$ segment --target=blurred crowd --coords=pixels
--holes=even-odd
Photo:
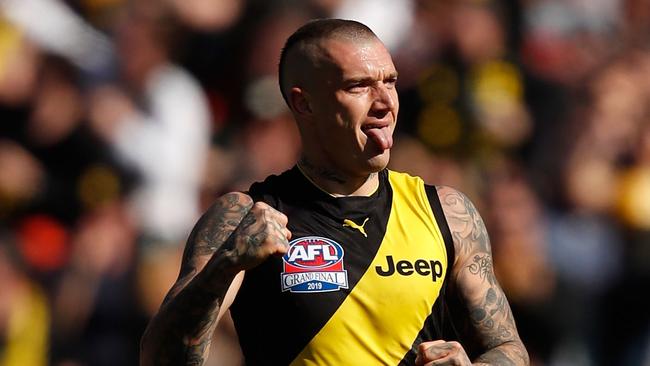
[[[301,149],[298,133],[277,87],[277,62],[285,37],[310,18],[329,17],[356,19],[370,26],[387,43],[399,71],[400,115],[390,168],[421,176],[429,183],[450,185],[466,193],[479,207],[491,236],[497,275],[511,302],[517,323],[534,365],[650,365],[650,259],[650,2],[646,0],[0,0],[0,365],[137,365],[139,337],[177,275],[184,242],[194,222],[216,197],[230,190],[246,190],[251,183],[293,166]],[[241,365],[240,351],[231,345],[215,341],[211,365]]]

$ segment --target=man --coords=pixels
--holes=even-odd
[[[142,343],[142,364],[203,364],[214,327],[228,309],[231,313],[247,364],[339,365],[358,364],[470,365],[472,359],[477,364],[508,365],[528,365],[528,355],[520,339],[507,301],[493,274],[489,240],[480,216],[466,196],[450,188],[426,186],[420,179],[386,170],[398,112],[397,73],[387,49],[368,28],[357,22],[330,19],[310,22],[294,33],[285,44],[280,63],[280,88],[297,122],[303,143],[303,155],[295,168],[251,187],[249,194],[231,193],[222,197],[204,214],[188,241],[179,278],[146,331]]]

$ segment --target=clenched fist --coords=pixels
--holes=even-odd
[[[276,210],[267,204],[262,202],[256,202],[244,217],[223,247],[223,254],[229,258],[237,270],[246,270],[254,267],[260,264],[271,255],[284,255],[287,251],[289,246],[288,241],[291,237],[291,233],[287,228],[288,218],[282,213]]]
[[[428,366],[439,365],[470,366],[471,362],[461,344],[455,341],[449,342],[442,340],[435,340],[437,341],[425,342],[420,344],[415,362],[416,366]]]

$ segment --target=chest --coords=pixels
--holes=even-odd
[[[264,283],[264,288],[273,289],[284,305],[294,308],[297,312],[306,311],[305,316],[312,316],[314,304],[352,302],[361,303],[369,316],[374,312],[379,316],[386,311],[392,311],[390,304],[398,304],[421,308],[425,311],[430,308],[442,284],[447,263],[444,245],[432,219],[424,212],[418,212],[411,207],[400,207],[398,202],[386,207],[378,207],[370,211],[352,210],[335,215],[319,210],[283,208],[289,218],[288,227],[292,234],[289,251],[285,256],[272,258],[260,270],[265,274],[259,277]]]
[[[281,202],[275,207],[288,216],[288,228],[292,233],[289,252],[282,257],[273,257],[247,273],[232,310],[242,346],[252,358],[257,353],[252,350],[260,344],[254,340],[261,336],[272,341],[274,350],[280,347],[286,350],[286,358],[279,363],[287,363],[291,360],[321,360],[320,364],[349,364],[345,358],[353,355],[358,364],[397,363],[408,350],[430,314],[445,280],[447,258],[443,239],[427,203],[398,194],[371,205],[352,205],[330,209],[327,205],[305,207]],[[273,308],[272,317],[258,309]]]

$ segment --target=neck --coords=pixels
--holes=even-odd
[[[303,155],[298,163],[298,167],[307,178],[316,186],[320,189],[333,197],[356,196],[370,196],[378,189],[379,185],[378,173],[371,173],[365,176],[358,176],[356,177],[345,174],[338,170],[315,165]]]

